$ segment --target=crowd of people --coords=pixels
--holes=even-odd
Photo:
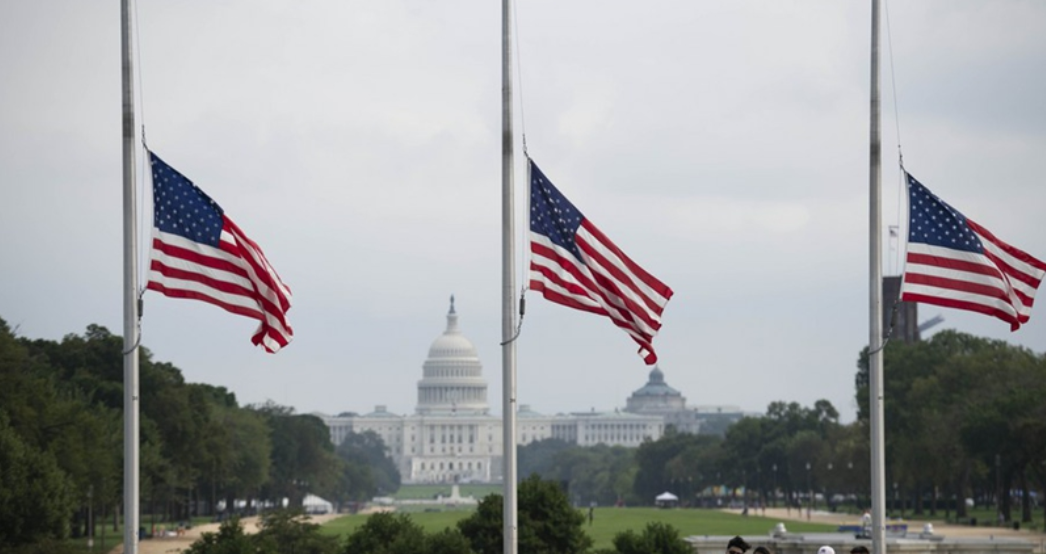
[[[751,549],[753,554],[774,554],[773,550],[769,547],[762,545],[755,546],[753,550],[752,545],[747,542],[740,536],[736,536],[728,542],[726,554],[745,554]],[[869,549],[863,545],[858,545],[851,548],[849,554],[870,554]],[[817,554],[836,554],[835,549],[829,545],[819,547]]]

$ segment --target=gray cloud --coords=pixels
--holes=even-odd
[[[295,293],[295,344],[269,357],[247,343],[255,324],[203,304],[146,295],[144,344],[181,368],[189,379],[228,386],[246,403],[272,399],[306,411],[369,410],[375,403],[409,413],[429,343],[443,330],[447,295],[457,293],[462,329],[478,345],[496,409],[500,403],[500,12],[496,3],[309,0],[295,3],[226,1],[201,4],[139,2],[141,88],[149,145],[208,192],[263,248]],[[694,404],[730,403],[761,412],[769,401],[829,399],[851,419],[856,355],[867,340],[868,8],[865,3],[750,1],[613,3],[535,1],[517,5],[521,80],[516,85],[517,140],[525,122],[529,150],[553,181],[629,254],[676,290],[655,343],[668,381]],[[0,314],[31,337],[57,338],[96,322],[121,333],[121,206],[119,18],[117,2],[53,2],[0,4],[0,233],[4,238]],[[1046,257],[1046,238],[1041,231],[1046,111],[1042,108],[1045,5],[1017,0],[983,3],[937,0],[889,6],[906,166],[931,189],[1008,241]],[[519,348],[519,400],[545,412],[618,406],[647,376],[632,342],[607,321],[531,298]],[[988,318],[924,306],[923,317],[943,312],[948,327],[1046,350],[1042,313],[1017,334]],[[888,59],[883,57],[884,225],[899,221],[894,114]],[[526,170],[518,155],[516,186],[521,215]],[[887,269],[897,252],[885,251]]]

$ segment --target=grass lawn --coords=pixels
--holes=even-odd
[[[611,547],[611,540],[618,533],[629,529],[640,533],[649,522],[661,522],[669,524],[679,530],[681,536],[702,535],[767,535],[778,521],[773,519],[754,516],[745,517],[716,510],[701,509],[616,508],[595,508],[592,526],[585,524],[585,530],[593,538],[596,548]],[[786,522],[789,532],[817,532],[834,531],[836,526],[798,522]]]
[[[1000,525],[997,521],[997,513],[995,507],[979,507],[968,509],[968,517],[976,518],[978,526],[999,526],[1012,527],[1012,522]],[[1032,510],[1032,523],[1020,523],[1021,529],[1040,530],[1044,528],[1043,507],[1038,507]],[[905,518],[922,519],[933,521],[945,521],[945,511],[938,509],[936,516],[931,516],[928,510],[920,515],[914,515],[910,509],[904,512]],[[1015,504],[1011,509],[1011,518],[1020,521],[1021,513],[1020,504]],[[948,515],[948,523],[968,524],[968,518],[961,521],[956,521],[955,511],[953,509]],[[899,516],[899,512],[893,510],[892,515]]]
[[[71,539],[65,541],[77,550],[85,553],[98,552],[107,552],[117,545],[123,544],[123,527],[122,523],[113,531],[111,516],[107,516],[107,520],[103,523],[100,517],[95,520],[94,543],[93,548],[87,548],[87,537]],[[196,516],[191,519],[192,527],[213,522],[212,516]],[[148,514],[143,514],[140,523],[148,532],[152,527],[152,516]],[[161,522],[168,529],[177,529],[178,522]],[[156,527],[159,531],[161,523],[158,522]]]
[[[76,551],[85,553],[98,552],[107,552],[117,545],[123,543],[123,527],[122,522],[114,531],[112,525],[111,516],[107,516],[107,520],[103,523],[101,517],[97,517],[95,521],[93,541],[93,548],[88,548],[87,543],[87,537],[72,538],[66,539],[66,543],[72,546]]]
[[[96,521],[93,539],[93,548],[88,548],[87,543],[87,537],[83,537],[66,539],[66,543],[70,545],[78,552],[88,553],[107,552],[117,545],[123,543],[123,524],[119,525],[114,532],[111,521],[103,523]]]
[[[431,499],[439,495],[446,497],[451,496],[451,485],[403,485],[392,497],[400,500],[417,499]],[[489,494],[496,493],[500,494],[504,488],[500,485],[478,484],[464,484],[459,486],[460,494],[461,497],[473,496],[478,500]]]
[[[459,520],[464,518],[471,514],[473,510],[456,510],[454,511],[418,512],[408,514],[414,522],[418,524],[428,533],[438,532],[448,527],[454,527]],[[321,532],[326,535],[338,535],[344,537],[350,534],[365,523],[369,516],[365,515],[349,515],[329,521],[321,526]]]
[[[594,540],[594,548],[608,548],[612,546],[611,540],[616,534],[631,529],[640,533],[647,523],[657,521],[669,524],[677,528],[682,536],[699,535],[766,535],[778,521],[754,516],[745,517],[713,510],[697,509],[616,508],[595,508],[593,524],[584,523],[584,530]],[[409,514],[412,519],[430,533],[454,526],[457,521],[470,515],[470,510],[441,512],[421,512]],[[325,534],[346,536],[365,522],[368,516],[346,516],[325,524],[322,529]],[[786,522],[788,529],[793,532],[813,531],[826,532],[834,531],[836,526],[798,522]],[[587,510],[582,510],[583,514],[587,515]]]

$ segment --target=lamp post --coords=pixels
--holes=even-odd
[[[811,509],[813,502],[813,497],[811,481],[811,463],[807,461],[806,466],[808,486],[808,495],[807,512],[807,516],[808,522],[811,518]]]
[[[847,476],[847,492],[854,491],[854,506],[856,510],[860,511],[860,506],[857,500],[857,496],[854,488],[853,487],[853,477],[852,473],[853,467],[853,461],[848,461],[847,465],[848,469]]]
[[[87,527],[88,525],[87,534],[87,543],[88,549],[93,551],[94,541],[94,527],[92,507],[93,501],[93,484],[89,486],[87,494],[88,502]]]
[[[895,500],[895,510],[899,507],[900,511],[900,516],[903,520],[904,514],[903,506],[900,505],[899,500],[899,486],[897,482],[894,482],[893,485]]]
[[[827,475],[824,489],[824,493],[826,498],[826,504],[829,510],[830,511],[834,511],[830,491],[828,491],[827,486],[829,486],[831,481],[831,471],[833,468],[833,463],[828,461],[827,466],[828,473]]]
[[[1001,456],[997,453],[995,456],[995,477],[996,483],[995,488],[996,512],[996,518],[999,524],[1005,523],[1004,522],[1002,507],[1002,498],[1001,473]]]
[[[747,470],[743,469],[742,472],[742,484],[744,489],[743,496],[743,515],[748,516],[748,498],[747,475]]]
[[[756,484],[757,488],[757,492],[758,508],[761,509],[762,514],[765,515],[765,506],[766,502],[765,495],[765,491],[763,488],[761,478],[761,466],[757,466],[757,482]]]
[[[777,473],[777,465],[776,463],[772,465],[773,476],[772,505],[776,509],[776,503],[777,489],[776,485],[777,479],[776,477]]]

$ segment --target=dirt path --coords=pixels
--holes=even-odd
[[[183,532],[182,536],[176,536],[147,539],[139,542],[139,554],[177,554],[186,549],[204,533],[213,533],[218,531],[220,523],[210,523],[196,526]],[[245,533],[252,534],[258,532],[258,516],[241,519]],[[344,515],[342,514],[311,515],[308,522],[321,524]],[[123,554],[122,536],[117,539],[122,543],[110,550],[109,554]]]

